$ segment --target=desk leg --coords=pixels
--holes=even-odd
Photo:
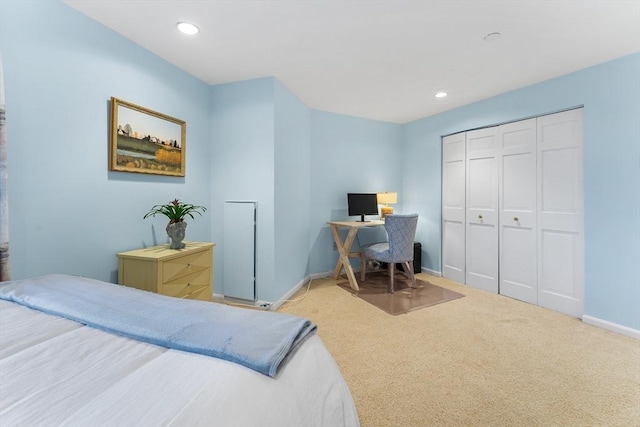
[[[346,238],[344,242],[342,242],[337,226],[332,225],[331,227],[337,249],[339,253],[339,258],[333,273],[333,278],[334,280],[338,279],[343,266],[347,277],[347,278],[352,289],[358,291],[359,287],[351,266],[349,260],[350,249],[355,238],[357,231],[355,227],[350,228]]]

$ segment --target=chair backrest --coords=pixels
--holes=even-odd
[[[416,231],[418,218],[418,214],[394,214],[385,216],[385,228],[388,236],[389,244],[389,250],[392,258],[392,262],[404,262],[413,260],[414,252],[414,242]]]

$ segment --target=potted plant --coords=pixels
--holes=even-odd
[[[170,249],[180,249],[185,247],[184,240],[187,223],[183,220],[188,216],[194,219],[194,213],[201,215],[207,208],[185,203],[176,199],[171,202],[166,204],[158,205],[153,206],[148,213],[144,215],[143,219],[160,214],[166,216],[169,220],[166,229],[168,235],[171,240]]]

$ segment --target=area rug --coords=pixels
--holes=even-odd
[[[397,274],[395,278],[395,294],[388,293],[389,276],[386,271],[380,272],[367,273],[365,282],[360,281],[359,274],[355,273],[360,291],[354,291],[347,282],[337,284],[342,288],[353,294],[359,298],[392,315],[396,315],[431,306],[460,298],[464,295],[433,284],[427,281],[416,279],[417,288],[409,288],[410,281],[402,274]]]

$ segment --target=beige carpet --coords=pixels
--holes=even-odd
[[[564,426],[640,426],[640,341],[585,324],[579,320],[542,308],[420,273],[422,278],[440,286],[462,293],[466,297],[399,316],[392,316],[344,291],[332,280],[314,280],[303,299],[281,306],[280,311],[307,317],[319,325],[318,333],[336,360],[351,390],[363,426]]]
[[[401,273],[395,274],[394,279],[395,292],[392,294],[388,292],[389,286],[389,276],[386,270],[367,274],[364,282],[360,280],[359,274],[357,274],[357,280],[359,287],[359,291],[354,291],[347,281],[337,284],[343,289],[363,300],[392,315],[396,315],[450,301],[465,296],[459,293],[433,284],[424,280],[416,279],[416,287],[410,287],[410,281]]]

